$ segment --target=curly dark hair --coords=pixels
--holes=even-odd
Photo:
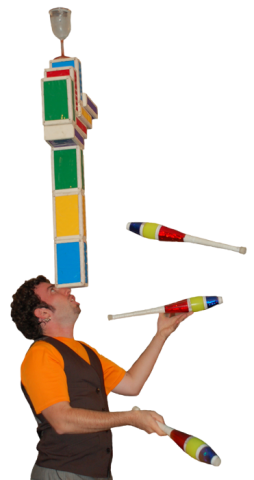
[[[34,314],[34,310],[37,308],[47,308],[54,312],[54,308],[41,300],[39,296],[35,294],[34,290],[36,286],[43,282],[51,283],[46,277],[40,275],[27,281],[19,287],[17,291],[13,296],[13,301],[11,304],[11,315],[12,319],[15,323],[17,328],[21,331],[26,338],[31,339],[36,339],[43,336],[42,329],[37,317]]]

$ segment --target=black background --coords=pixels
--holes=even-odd
[[[164,415],[166,423],[205,439],[223,458],[226,446],[225,433],[231,433],[229,407],[234,405],[236,393],[242,390],[243,377],[241,371],[243,359],[238,355],[238,346],[242,339],[241,323],[246,305],[243,300],[248,288],[248,264],[250,251],[246,257],[230,252],[186,244],[161,244],[136,237],[125,230],[126,222],[136,220],[155,221],[194,235],[235,245],[250,245],[249,227],[251,181],[249,168],[253,160],[248,152],[250,124],[246,119],[248,100],[248,74],[239,45],[237,31],[229,31],[218,21],[205,35],[206,25],[200,24],[186,33],[188,14],[182,24],[179,11],[175,27],[172,15],[163,23],[154,20],[152,10],[137,19],[136,12],[108,10],[96,12],[80,4],[72,7],[73,31],[65,43],[65,54],[78,56],[82,61],[84,89],[99,106],[99,116],[86,142],[85,158],[86,192],[88,220],[89,289],[73,290],[82,305],[82,313],[75,329],[75,338],[84,340],[127,369],[144,349],[156,331],[156,316],[107,322],[107,313],[116,313],[160,305],[192,295],[205,294],[224,295],[225,305],[207,312],[200,313],[185,322],[166,344],[153,373],[139,398],[127,398],[110,394],[109,399],[110,410],[127,410],[137,403],[141,408],[155,410]],[[51,33],[47,6],[40,9],[36,24],[31,24],[24,12],[20,12],[18,43],[23,49],[16,57],[16,68],[21,84],[16,97],[24,116],[17,133],[18,146],[12,178],[16,207],[10,210],[11,227],[21,242],[15,242],[12,254],[11,294],[26,279],[41,273],[54,282],[50,164],[50,149],[42,140],[40,79],[49,59],[59,55],[59,43]],[[123,471],[135,479],[152,473],[164,475],[172,468],[206,469],[193,462],[165,439],[126,427],[114,430],[114,479],[121,478]],[[10,335],[16,346],[15,359],[11,368],[11,390],[16,399],[20,428],[16,438],[20,445],[26,431],[26,455],[22,457],[22,470],[29,472],[35,459],[35,424],[19,389],[18,367],[29,345],[10,322]]]

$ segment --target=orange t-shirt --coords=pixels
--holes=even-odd
[[[45,409],[54,404],[64,401],[70,402],[66,377],[64,369],[64,362],[63,358],[57,349],[49,343],[42,341],[37,341],[28,351],[21,366],[21,381],[29,396],[37,414],[39,414]],[[116,364],[101,355],[93,348],[88,345],[96,354],[100,360],[103,372],[106,395],[108,395],[118,384],[123,378],[126,372]],[[86,350],[79,342],[73,339],[62,337],[54,337],[69,347],[88,363],[91,364]],[[87,345],[83,341],[82,345]]]

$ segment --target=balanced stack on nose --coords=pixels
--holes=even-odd
[[[87,129],[92,129],[92,120],[98,118],[98,108],[86,94],[82,93],[82,78],[81,63],[79,59],[62,56],[50,62],[50,68],[45,70],[42,82],[42,99],[44,138],[51,147],[53,206],[55,257],[55,284],[62,286],[79,287],[88,286],[87,238],[86,229],[84,163],[83,152],[87,135]]]

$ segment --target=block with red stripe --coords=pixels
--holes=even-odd
[[[74,84],[74,91],[75,105],[75,109],[78,116],[79,113],[79,106],[78,93],[77,74],[76,70],[72,67],[68,67],[64,68],[63,67],[57,68],[49,68],[49,67],[43,69],[43,78],[46,79],[50,79],[56,78],[60,79],[62,77],[69,77],[73,80]]]
[[[73,75],[75,76],[74,81],[76,85],[75,95],[78,103],[83,100],[82,99],[82,76],[81,63],[79,59],[75,57],[61,58],[55,59],[50,61],[50,69],[65,69],[71,67],[73,67],[76,73]]]

